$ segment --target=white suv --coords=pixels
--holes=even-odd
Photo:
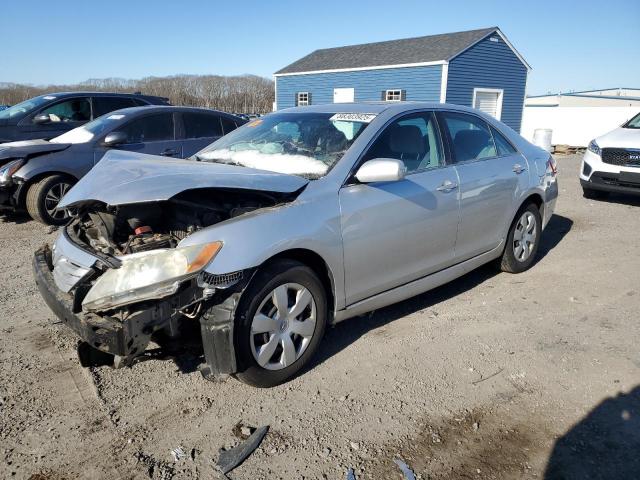
[[[585,198],[603,198],[610,192],[620,192],[640,195],[640,113],[620,127],[591,141],[584,155],[580,175],[580,180]]]

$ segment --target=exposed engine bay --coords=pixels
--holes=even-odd
[[[199,325],[201,343],[207,363],[202,372],[206,377],[235,371],[232,322],[235,305],[253,273],[253,269],[214,275],[197,269],[193,275],[175,274],[177,255],[188,255],[188,249],[204,249],[201,245],[176,248],[181,240],[201,229],[264,208],[273,207],[293,200],[299,192],[281,193],[247,190],[217,189],[197,189],[183,192],[167,200],[115,206],[108,206],[98,200],[76,205],[75,219],[67,227],[61,238],[95,254],[100,260],[84,274],[80,267],[66,262],[63,247],[57,260],[47,246],[36,253],[35,263],[41,291],[68,325],[78,333],[83,340],[79,353],[83,365],[95,365],[96,358],[116,367],[132,365],[134,361],[152,358],[145,352],[152,336],[160,346],[157,336],[164,338],[180,338],[184,328],[190,329]],[[140,274],[140,268],[130,269],[131,262],[153,262],[152,256],[162,259]],[[96,289],[103,291],[97,297],[102,304],[92,307],[86,303]],[[140,277],[141,284],[121,286],[135,277]],[[65,291],[63,281],[76,282]],[[72,278],[65,276],[69,268],[73,270]],[[159,270],[168,271],[166,278]]]
[[[111,207],[95,202],[81,209],[77,220],[71,223],[71,227],[77,239],[99,253],[118,256],[157,249],[175,248],[180,241],[198,230],[261,208],[269,207],[291,200],[294,194],[284,194],[256,191],[240,191],[216,189],[199,189],[184,192],[168,200],[150,203],[133,204]]]

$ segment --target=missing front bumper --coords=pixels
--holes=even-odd
[[[46,245],[37,250],[33,259],[34,278],[41,294],[47,304],[60,320],[77,334],[81,340],[98,351],[115,356],[115,366],[131,365],[135,358],[143,354],[153,334],[160,330],[167,329],[172,330],[177,329],[177,322],[183,320],[181,312],[185,305],[193,304],[199,298],[195,289],[187,289],[163,301],[148,302],[131,312],[124,320],[99,315],[78,312],[73,295],[62,292],[54,282],[50,247]],[[204,377],[211,380],[237,371],[237,366],[234,343],[234,325],[235,312],[241,293],[251,275],[247,276],[232,288],[217,291],[210,299],[203,300],[204,308],[199,320],[205,363],[200,369]]]
[[[71,294],[67,294],[58,289],[53,278],[50,248],[45,245],[35,252],[33,263],[34,277],[39,290],[46,303],[61,321],[75,332],[81,339],[100,351],[116,356],[128,358],[136,356],[144,351],[153,332],[165,326],[164,318],[170,319],[162,302],[151,308],[132,313],[130,317],[124,322],[108,316],[101,316],[94,314],[86,314],[74,312],[74,298]]]

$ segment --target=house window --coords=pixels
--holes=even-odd
[[[401,101],[402,99],[402,90],[398,89],[394,89],[392,90],[386,90],[385,99],[385,101],[394,102]]]
[[[310,104],[310,97],[308,92],[299,92],[297,93],[296,104],[298,106],[306,106]]]
[[[475,108],[500,120],[501,116],[504,90],[500,89],[495,89],[475,88],[473,92],[473,108]]]

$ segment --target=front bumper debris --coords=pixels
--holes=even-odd
[[[181,312],[187,306],[202,301],[203,312],[199,320],[205,363],[200,369],[203,377],[212,380],[237,372],[237,366],[234,343],[234,325],[235,311],[241,294],[250,279],[251,275],[229,288],[217,290],[210,298],[203,299],[198,288],[186,288],[173,296],[161,301],[146,302],[130,308],[126,318],[114,318],[109,316],[82,312],[79,300],[71,293],[65,293],[58,288],[54,280],[51,249],[46,245],[36,251],[33,260],[34,277],[39,290],[46,303],[61,321],[75,332],[81,340],[96,350],[114,357],[114,367],[131,366],[136,358],[144,354],[153,334],[161,330],[177,333],[180,321],[189,321]],[[82,358],[90,357],[84,349]]]
[[[36,251],[33,261],[34,277],[39,290],[46,303],[61,321],[75,332],[81,339],[100,351],[119,357],[129,358],[143,352],[150,339],[151,334],[160,326],[164,326],[162,305],[140,312],[135,312],[124,322],[114,318],[92,314],[85,314],[80,312],[77,306],[73,295],[65,293],[58,289],[53,278],[50,248],[46,245]]]

